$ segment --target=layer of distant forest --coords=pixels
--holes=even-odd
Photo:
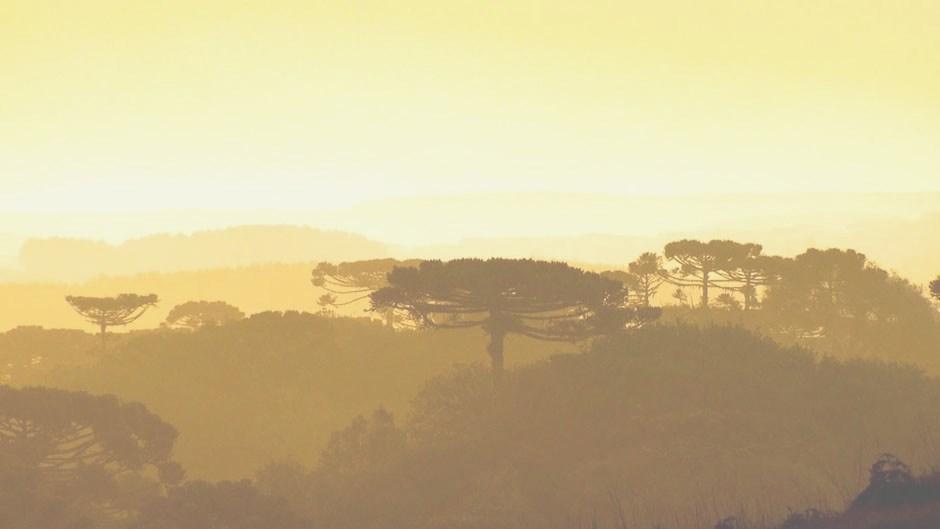
[[[760,244],[682,239],[649,250],[618,269],[588,271],[562,263],[515,259],[433,261],[380,259],[233,269],[226,297],[204,290],[185,300],[185,288],[205,288],[206,272],[191,272],[192,282],[176,291],[126,282],[115,297],[94,282],[55,294],[68,328],[21,326],[0,334],[4,420],[0,432],[19,456],[0,459],[0,475],[21,490],[19,502],[62,505],[43,520],[0,506],[0,517],[44,527],[140,527],[181,528],[208,526],[220,519],[252,520],[246,527],[602,527],[748,528],[872,527],[875,519],[936,520],[938,489],[929,470],[940,461],[938,357],[940,278],[925,289],[881,268],[855,250],[809,248],[790,258],[764,252]],[[304,302],[308,310],[256,310],[238,300],[277,291]],[[239,274],[268,269],[291,270],[281,285]],[[84,319],[99,330],[77,329]]]

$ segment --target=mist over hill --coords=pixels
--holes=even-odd
[[[882,266],[921,284],[935,274],[930,261],[940,259],[940,193],[807,194],[644,196],[544,193],[494,193],[438,197],[386,199],[333,210],[139,212],[126,214],[116,213],[0,214],[7,234],[0,236],[0,281],[83,281],[99,275],[118,275],[324,260],[337,261],[384,257],[453,258],[467,256],[529,257],[611,265],[621,264],[678,238],[726,238],[763,243],[767,252],[790,256],[808,247],[857,248]],[[16,226],[33,226],[32,231],[17,230]]]
[[[128,275],[151,272],[171,272],[242,266],[266,263],[290,263],[321,260],[354,260],[386,256],[386,246],[361,236],[342,232],[321,230],[309,227],[279,225],[275,226],[238,226],[219,230],[201,231],[190,234],[155,234],[115,244],[95,240],[59,237],[27,240],[21,247],[18,258],[22,277],[35,281],[83,281],[98,276]]]

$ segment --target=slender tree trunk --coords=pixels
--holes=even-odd
[[[489,333],[490,341],[487,347],[487,351],[490,357],[494,388],[499,388],[504,370],[504,345],[505,331],[501,329],[490,329]]]
[[[106,329],[106,324],[101,323],[100,326],[101,351],[103,355],[106,351],[107,340]]]
[[[753,291],[752,280],[749,274],[746,278],[746,281],[744,295],[744,311],[750,310],[751,300],[754,290]]]
[[[702,295],[701,304],[703,309],[708,309],[709,305],[709,271],[702,271]]]
[[[394,309],[387,309],[384,314],[386,326],[390,329],[394,329],[394,322],[395,316]]]

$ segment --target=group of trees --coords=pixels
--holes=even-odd
[[[546,341],[577,341],[593,336],[622,329],[628,321],[637,319],[636,313],[627,310],[628,288],[624,283],[602,275],[581,270],[559,262],[495,258],[491,259],[458,259],[450,261],[398,261],[390,259],[335,264],[321,263],[312,271],[311,283],[328,291],[319,299],[322,306],[348,304],[368,299],[371,310],[382,314],[390,327],[399,321],[436,329],[480,328],[490,338],[486,350],[497,381],[504,366],[504,343],[507,335],[516,334]],[[345,297],[340,302],[336,295]]]
[[[910,306],[921,303],[913,298],[910,285],[868,262],[864,255],[853,250],[809,250],[793,258],[764,255],[762,245],[722,240],[703,241],[683,239],[665,244],[662,256],[648,251],[629,264],[626,270],[591,273],[561,263],[519,259],[459,259],[446,262],[386,259],[318,264],[311,273],[311,284],[327,291],[317,300],[323,314],[331,315],[335,307],[368,300],[370,310],[380,313],[389,328],[401,323],[443,329],[479,327],[490,339],[487,350],[494,373],[502,371],[505,335],[518,334],[549,341],[577,341],[656,319],[661,313],[652,305],[662,284],[676,285],[675,298],[684,300],[683,288],[691,287],[700,290],[700,308],[716,307],[747,312],[763,306],[773,313],[775,326],[798,337],[831,335],[835,329],[849,325],[902,321]],[[157,295],[122,294],[115,297],[66,297],[67,302],[81,315],[99,328],[104,350],[107,328],[132,323],[158,302]],[[171,311],[164,325],[194,329],[243,319],[243,312],[223,302],[197,301],[179,305]],[[940,277],[929,286],[933,296],[940,298]]]
[[[160,298],[155,294],[142,295],[130,293],[125,293],[110,297],[67,296],[66,301],[77,313],[99,328],[102,351],[106,350],[107,340],[107,329],[116,326],[125,326],[137,320],[158,303]],[[182,328],[193,330],[208,326],[217,326],[244,318],[245,314],[236,307],[221,301],[191,301],[176,306],[170,311],[163,326]]]
[[[661,255],[647,251],[623,269],[593,274],[563,264],[529,260],[491,259],[459,259],[448,262],[377,260],[333,264],[321,263],[313,270],[312,283],[327,290],[320,305],[335,306],[370,299],[372,310],[382,313],[390,327],[398,320],[433,328],[480,328],[491,338],[487,350],[495,373],[501,369],[504,336],[515,333],[546,340],[574,341],[624,328],[629,321],[641,323],[658,318],[661,310],[652,306],[662,284],[676,285],[675,298],[685,300],[684,287],[700,290],[699,309],[714,307],[749,313],[763,307],[765,314],[761,323],[777,334],[795,340],[813,337],[838,337],[839,349],[860,346],[857,338],[875,326],[893,325],[894,329],[929,326],[933,313],[913,286],[870,263],[864,254],[852,250],[810,249],[792,258],[765,255],[760,244],[721,240],[702,241],[685,239],[667,243]],[[940,278],[930,285],[931,292],[940,299]]]
[[[245,522],[244,527],[307,527],[292,511],[330,522],[329,527],[358,526],[391,511],[427,520],[457,520],[469,513],[508,523],[507,516],[539,506],[565,514],[581,507],[563,495],[568,492],[589,503],[612,492],[589,489],[578,476],[609,486],[622,474],[638,479],[636,491],[663,485],[642,480],[642,470],[623,458],[623,446],[644,446],[642,453],[701,451],[700,461],[743,453],[767,439],[748,439],[749,432],[769,432],[783,440],[809,423],[834,437],[852,434],[898,443],[923,416],[935,420],[925,403],[935,402],[937,388],[904,370],[817,362],[800,350],[785,350],[738,330],[659,327],[618,338],[619,332],[656,316],[655,298],[662,284],[701,290],[700,309],[739,302],[741,313],[804,336],[849,336],[870,343],[936,323],[936,313],[916,288],[870,263],[864,255],[851,250],[809,250],[791,259],[763,255],[761,245],[722,241],[680,241],[666,245],[663,254],[645,253],[623,271],[589,272],[560,263],[520,259],[459,259],[445,262],[381,260],[317,265],[311,280],[331,296],[322,307],[365,301],[393,328],[401,319],[428,329],[482,329],[498,393],[487,392],[478,371],[465,371],[446,382],[434,381],[417,401],[408,429],[399,428],[386,411],[356,421],[332,437],[314,472],[269,472],[258,479],[261,490],[248,482],[181,483],[182,471],[169,457],[176,431],[141,405],[119,403],[115,398],[39,388],[17,390],[0,386],[0,478],[18,487],[0,487],[0,525],[58,527],[46,518],[15,519],[15,503],[42,505],[28,516],[77,516],[86,521],[137,517],[140,528],[186,528]],[[180,350],[161,355],[173,369],[203,361],[209,373],[225,358],[230,376],[241,361],[243,386],[280,387],[270,403],[284,397],[285,380],[309,375],[297,358],[311,355],[311,346],[291,342],[274,352],[275,336],[285,335],[273,315],[260,316],[213,333],[166,332],[125,365],[137,370],[147,351],[172,344]],[[607,334],[585,357],[562,357],[504,380],[504,349],[511,335],[542,341],[574,342]],[[135,321],[158,302],[157,295],[122,294],[111,298],[67,297],[77,312],[100,328],[103,347],[107,328]],[[826,451],[833,443],[794,437],[775,451],[759,454],[753,463],[756,474],[797,461],[806,468],[819,459],[849,463]],[[199,301],[173,307],[165,325],[193,330],[241,321],[245,314],[226,303]],[[351,342],[324,329],[341,322],[307,315],[294,328],[313,329],[310,343]],[[198,348],[216,338],[224,339],[223,356],[199,360]],[[381,331],[382,340],[413,337],[365,320],[348,320]],[[264,365],[279,365],[277,376],[258,384],[258,374]],[[766,386],[767,372],[781,378],[771,391]],[[681,443],[694,434],[673,435],[686,429],[695,434],[694,448]],[[931,295],[940,299],[940,278],[930,284]],[[388,519],[390,526],[415,522],[415,518]],[[661,472],[674,462],[652,457]],[[837,471],[821,468],[814,480]],[[559,486],[557,491],[542,488],[547,481]],[[317,386],[304,377],[298,387]],[[388,357],[388,344],[375,346]],[[729,427],[739,438],[728,442]],[[266,431],[260,422],[251,431]]]

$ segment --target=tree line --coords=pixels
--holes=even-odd
[[[335,308],[363,301],[391,327],[480,328],[490,337],[486,351],[496,378],[503,369],[505,335],[518,334],[542,340],[573,342],[646,324],[662,316],[662,307],[655,306],[662,285],[676,286],[673,296],[677,303],[706,313],[713,309],[744,312],[765,311],[764,320],[777,334],[794,340],[848,336],[851,342],[852,333],[870,324],[899,322],[918,311],[921,320],[933,314],[915,287],[871,263],[864,254],[853,250],[811,248],[792,258],[764,254],[762,244],[720,240],[703,241],[684,239],[667,243],[661,254],[646,251],[624,269],[590,273],[563,263],[523,259],[456,259],[451,261],[382,259],[318,264],[311,273],[311,284],[326,291],[318,300],[323,315],[334,315]],[[130,324],[157,302],[157,295],[123,294],[114,298],[66,297],[71,307],[99,328],[104,350],[107,327]],[[235,320],[245,315],[223,302],[190,302],[173,309],[165,325],[193,328]],[[940,301],[940,277],[929,285],[930,294]],[[689,287],[700,292],[697,305],[684,293]]]

